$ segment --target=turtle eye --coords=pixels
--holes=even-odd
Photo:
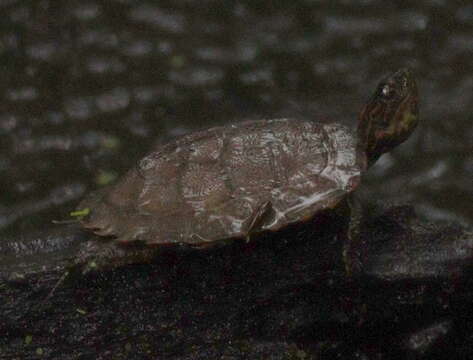
[[[392,87],[388,84],[386,84],[381,87],[381,94],[384,98],[388,98],[392,97],[393,91]]]

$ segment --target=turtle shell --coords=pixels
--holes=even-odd
[[[183,136],[169,143],[158,146],[146,156],[116,184],[91,194],[79,205],[79,209],[89,208],[90,214],[82,220],[82,225],[102,236],[113,236],[119,243],[142,241],[150,245],[185,243],[199,246],[224,239],[243,238],[264,231],[276,231],[291,224],[313,218],[318,212],[335,207],[344,197],[358,186],[362,172],[366,169],[365,155],[356,148],[356,137],[351,130],[339,124],[326,124],[290,119],[248,121],[229,126],[217,127]]]

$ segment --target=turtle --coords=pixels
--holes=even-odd
[[[204,248],[237,239],[252,240],[263,234],[277,233],[292,226],[309,223],[323,213],[336,210],[348,204],[363,175],[382,155],[406,140],[418,125],[418,96],[416,82],[410,69],[402,68],[381,80],[373,95],[360,112],[357,126],[353,129],[342,124],[290,118],[250,120],[191,133],[157,146],[143,158],[116,183],[91,193],[77,206],[88,213],[80,219],[81,228],[98,236],[84,243],[76,260],[79,264],[88,264],[87,268],[102,268],[147,261],[153,257],[157,249],[173,244],[199,248]],[[343,251],[348,270],[355,263],[353,247],[356,242],[356,226],[349,226],[344,240]]]

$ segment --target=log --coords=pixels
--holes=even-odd
[[[73,226],[58,226],[14,239],[0,238],[0,359],[194,359],[241,358],[304,359],[332,356],[377,358],[434,357],[448,351],[451,356],[473,357],[468,341],[473,336],[471,323],[467,319],[473,297],[471,270],[473,255],[473,232],[455,224],[432,224],[418,218],[410,206],[397,206],[385,210],[379,215],[365,218],[361,234],[364,245],[362,255],[363,273],[347,276],[344,271],[341,243],[331,229],[320,231],[305,230],[294,239],[287,234],[248,243],[239,242],[207,250],[166,249],[158,252],[151,263],[130,265],[84,274],[70,270],[82,244],[89,241],[101,241]],[[54,295],[47,297],[58,283]],[[459,326],[468,330],[458,333]],[[58,282],[69,271],[64,281]]]

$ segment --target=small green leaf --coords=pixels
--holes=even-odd
[[[27,335],[25,336],[25,340],[24,340],[26,345],[27,345],[31,344],[33,337],[32,335]]]
[[[87,216],[90,212],[90,210],[89,208],[85,208],[83,209],[71,212],[70,215],[72,217],[83,217]]]

